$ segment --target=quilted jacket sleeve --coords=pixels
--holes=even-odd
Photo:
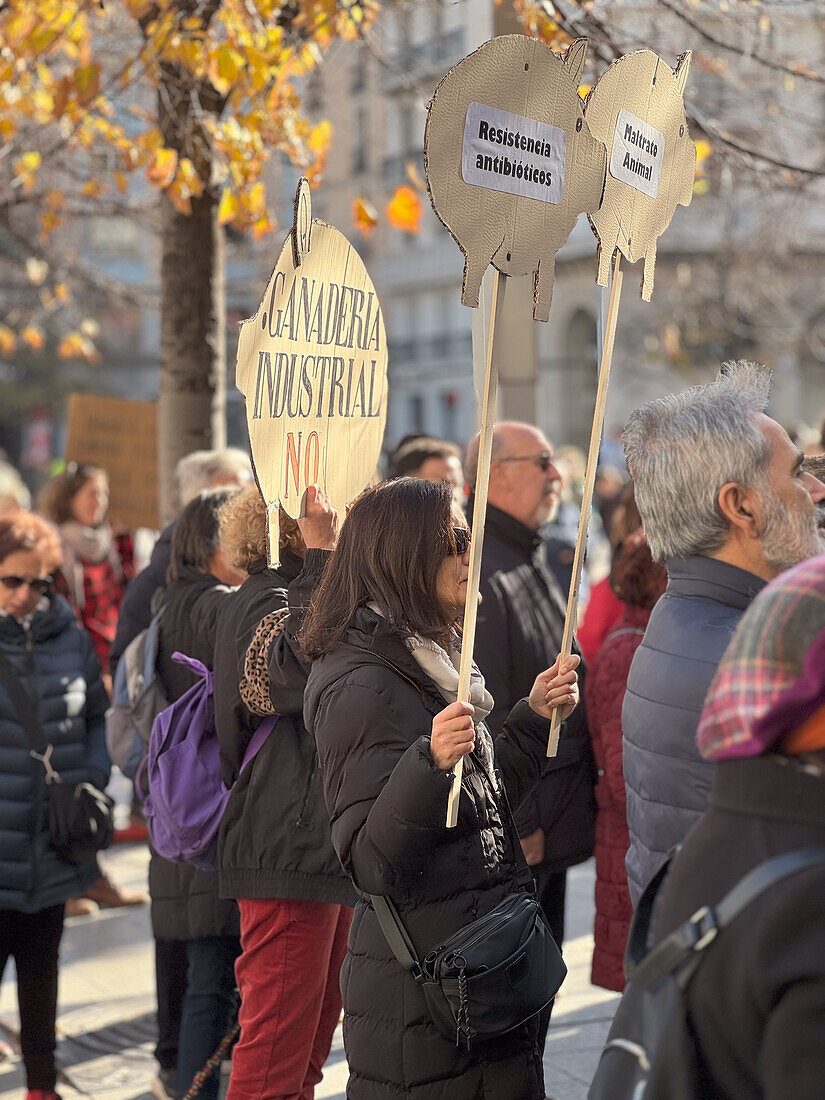
[[[330,687],[321,698],[313,722],[333,843],[343,866],[360,890],[373,894],[394,893],[416,875],[444,831],[444,820],[451,775],[435,766],[429,753],[429,722],[412,741],[408,715],[402,715],[388,694],[372,686],[347,682]]]

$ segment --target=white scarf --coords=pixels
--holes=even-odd
[[[460,657],[461,651],[457,645],[451,644],[449,652],[433,641],[414,633],[405,639],[407,647],[422,669],[437,686],[448,704],[456,701],[458,693]],[[473,720],[476,725],[483,722],[494,706],[494,700],[486,688],[484,680],[479,670],[474,665],[471,672],[470,702],[474,709]]]
[[[406,637],[405,642],[412,655],[425,673],[437,686],[442,695],[448,703],[456,702],[458,694],[460,657],[461,653],[459,645],[450,644],[449,652],[436,643],[417,634]],[[498,791],[498,783],[494,766],[494,752],[492,739],[483,721],[493,708],[494,700],[486,688],[483,677],[474,665],[471,671],[470,702],[473,707],[473,721],[476,728],[476,752],[494,787]]]
[[[84,562],[95,564],[108,558],[118,579],[123,580],[122,563],[109,525],[105,523],[96,528],[89,527],[74,520],[69,520],[60,525],[60,531],[63,553],[63,560],[61,570],[69,588],[72,599],[78,608],[83,609],[85,604]]]

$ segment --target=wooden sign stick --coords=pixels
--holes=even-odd
[[[570,656],[588,531],[604,420],[609,378],[619,307],[623,274],[620,267],[621,254],[617,250],[615,257],[611,290],[600,366],[595,408],[588,456],[584,491],[561,649],[561,665]],[[547,757],[555,757],[558,751],[561,718],[557,708],[553,714],[547,750]]]
[[[481,421],[471,538],[469,572],[463,629],[457,700],[469,700],[473,651],[475,639],[483,539],[485,525],[498,378],[498,370],[494,363],[494,347],[496,323],[503,306],[506,276],[496,269],[492,293],[490,328],[487,342],[484,389],[481,413]],[[457,823],[463,765],[463,756],[455,766],[447,807],[447,828],[454,828]]]

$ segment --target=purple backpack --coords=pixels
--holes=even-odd
[[[148,752],[135,778],[135,786],[142,801],[151,843],[156,852],[167,859],[189,863],[202,870],[215,870],[217,863],[217,845],[219,828],[230,794],[221,777],[220,747],[215,730],[212,673],[199,661],[176,652],[172,658],[200,677],[196,684],[156,716],[151,729]],[[241,767],[241,772],[253,760],[277,722],[277,715],[263,719],[250,740]]]

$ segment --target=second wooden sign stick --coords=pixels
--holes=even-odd
[[[481,412],[481,422],[470,552],[469,574],[463,628],[457,700],[469,701],[472,664],[477,615],[483,540],[487,506],[488,488],[494,427],[498,376],[494,353],[496,324],[503,306],[506,277],[497,270],[493,285],[489,335],[487,339],[484,388]],[[454,776],[448,800],[446,827],[456,827],[464,761],[462,757],[454,767]]]
[[[583,498],[561,649],[561,666],[571,654],[580,587],[601,441],[619,307],[623,274],[620,265],[620,253],[616,252],[613,270],[613,277],[600,366],[594,418],[591,433]],[[558,751],[561,718],[558,709],[553,714],[547,750],[547,757],[555,757]]]

